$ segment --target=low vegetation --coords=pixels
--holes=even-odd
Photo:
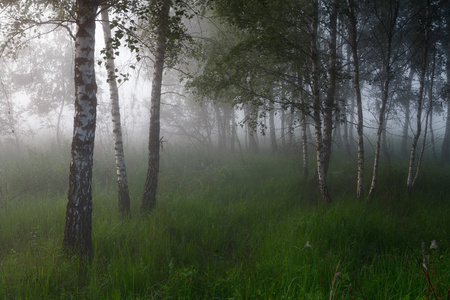
[[[448,299],[450,283],[450,213],[448,181],[450,169],[430,164],[426,165],[411,199],[405,197],[406,165],[382,165],[380,171],[380,190],[372,202],[357,201],[354,196],[356,185],[356,163],[334,161],[331,167],[329,182],[334,203],[323,206],[311,179],[302,178],[300,158],[294,157],[232,155],[207,151],[189,151],[172,147],[164,147],[157,209],[152,214],[140,214],[139,209],[145,176],[145,151],[133,153],[128,162],[132,209],[132,219],[122,219],[118,212],[113,158],[106,154],[95,160],[93,230],[94,254],[89,263],[64,255],[61,249],[64,226],[68,166],[67,151],[55,150],[50,153],[29,152],[26,159],[3,159],[1,175],[0,242],[0,299],[155,299],[164,298],[211,299]]]

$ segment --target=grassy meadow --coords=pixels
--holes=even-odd
[[[45,152],[29,151],[21,159],[2,156],[0,179],[0,299],[449,299],[450,282],[450,168],[433,163],[425,164],[411,200],[405,197],[407,164],[381,165],[378,192],[374,201],[357,201],[354,196],[356,185],[356,163],[334,160],[330,168],[329,183],[334,202],[326,206],[320,204],[318,194],[310,179],[302,178],[300,157],[291,156],[229,154],[169,146],[163,150],[157,208],[151,215],[141,215],[139,209],[147,162],[145,151],[133,150],[127,153],[127,165],[132,203],[132,217],[128,220],[121,219],[118,213],[113,155],[96,156],[93,184],[93,232],[94,256],[89,264],[63,254],[61,247],[63,237],[69,160],[69,151],[57,149]],[[368,164],[366,178],[368,190],[371,169]],[[437,249],[429,249],[433,239],[437,245]]]

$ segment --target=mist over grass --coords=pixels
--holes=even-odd
[[[98,154],[94,161],[93,198],[93,233],[94,255],[91,263],[87,264],[62,254],[61,248],[63,235],[69,162],[66,149],[52,149],[48,151],[28,151],[20,160],[12,157],[2,161],[0,184],[2,189],[0,208],[0,299],[158,299],[171,298],[194,299],[232,298],[239,299],[330,299],[330,291],[335,299],[420,299],[434,296],[430,288],[442,299],[446,299],[450,280],[450,242],[449,167],[430,163],[425,165],[411,199],[405,197],[407,165],[402,163],[381,166],[378,192],[373,202],[357,201],[354,196],[356,185],[356,163],[334,157],[330,169],[329,182],[334,201],[325,207],[319,203],[320,197],[311,179],[302,177],[300,158],[295,156],[233,154],[169,145],[162,153],[157,209],[151,215],[142,215],[139,210],[147,163],[146,152],[135,150],[126,157],[132,203],[132,217],[128,220],[121,219],[118,210],[113,156],[109,154]],[[427,259],[427,269],[423,269],[422,241]],[[438,249],[429,249],[434,239]],[[427,283],[426,270],[432,285]]]

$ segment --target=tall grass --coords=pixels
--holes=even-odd
[[[335,299],[420,299],[431,296],[430,287],[445,300],[450,282],[449,234],[450,194],[446,184],[450,171],[433,167],[425,168],[426,176],[420,181],[411,199],[405,199],[403,187],[397,187],[396,182],[403,182],[404,166],[385,167],[379,184],[382,188],[373,202],[358,201],[352,197],[355,186],[352,163],[335,163],[330,170],[330,187],[334,193],[334,202],[326,207],[318,204],[319,196],[308,180],[301,177],[300,162],[296,157],[233,155],[203,150],[199,152],[173,147],[164,149],[157,207],[151,215],[139,214],[140,199],[145,173],[145,155],[135,155],[128,162],[132,200],[132,219],[122,220],[117,211],[113,156],[98,156],[95,162],[93,228],[94,255],[91,264],[82,264],[78,259],[65,256],[61,250],[66,201],[64,193],[68,168],[64,155],[31,152],[26,159],[4,164],[1,181],[4,192],[0,214],[0,298],[9,299],[154,299],[171,298],[194,299],[319,299],[330,299],[330,291]],[[428,285],[423,267],[422,241],[426,243],[427,267],[433,286]],[[428,249],[432,240],[436,240],[438,249]]]

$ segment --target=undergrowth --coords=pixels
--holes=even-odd
[[[29,152],[26,159],[4,161],[0,178],[2,193],[0,215],[0,299],[230,299],[436,299],[447,299],[450,282],[449,234],[450,192],[446,187],[450,170],[428,166],[411,199],[405,199],[403,187],[393,183],[404,182],[405,165],[394,166],[381,173],[379,192],[373,202],[357,201],[353,196],[355,169],[353,163],[336,163],[331,166],[329,181],[334,200],[331,205],[320,205],[318,194],[308,179],[302,178],[299,159],[294,157],[234,155],[204,150],[200,152],[169,148],[164,150],[156,211],[149,215],[141,215],[138,210],[145,173],[145,155],[136,156],[127,162],[132,200],[132,217],[128,220],[121,219],[118,213],[113,161],[110,156],[100,156],[95,159],[93,229],[94,257],[88,265],[62,254],[61,248],[65,213],[65,196],[68,162],[63,154]],[[437,248],[430,247],[433,240]]]

